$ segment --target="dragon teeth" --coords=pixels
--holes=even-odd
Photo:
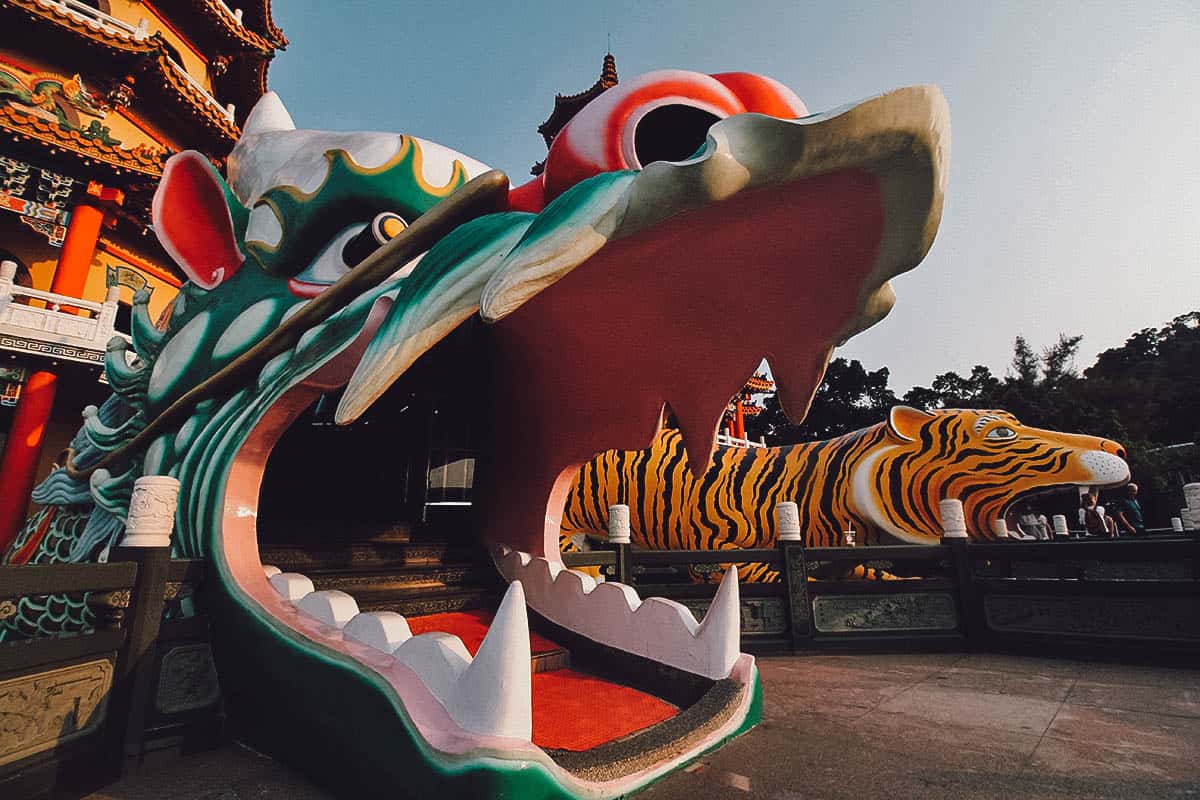
[[[525,596],[520,582],[511,583],[474,659],[458,636],[443,632],[431,632],[413,636],[406,618],[395,612],[359,612],[355,598],[339,590],[315,590],[311,579],[301,573],[285,573],[264,566],[263,570],[274,590],[301,612],[336,630],[325,633],[362,644],[384,655],[382,663],[376,657],[356,656],[366,665],[387,670],[388,662],[409,668],[461,729],[479,735],[532,740],[532,713],[531,650]],[[547,578],[556,573],[546,568]]]
[[[511,583],[475,657],[459,680],[454,693],[448,700],[447,710],[459,725],[474,732],[530,740],[532,735],[532,705],[530,636],[525,598],[521,582]]]
[[[359,611],[357,604],[353,597],[341,590],[322,590],[311,592],[299,600],[296,604],[299,609],[327,625],[340,629],[344,627]]]
[[[279,573],[268,578],[272,586],[285,600],[295,603],[314,591],[313,582],[306,576],[299,573]]]
[[[391,654],[404,642],[413,637],[406,618],[399,613],[388,611],[360,613],[352,618],[343,629],[344,635],[348,638],[370,646],[384,653]]]
[[[727,677],[740,653],[740,602],[736,570],[731,568],[726,574],[703,621],[699,624],[690,610],[681,604],[664,598],[641,599],[632,587],[610,581],[598,583],[585,574],[567,569],[559,562],[513,550],[502,551],[499,560],[500,569],[508,580],[521,582],[530,606],[552,622],[597,642],[715,680]]]

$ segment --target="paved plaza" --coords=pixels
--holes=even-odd
[[[647,800],[851,798],[1200,798],[1200,671],[981,654],[927,654],[770,657],[759,660],[767,701],[763,722],[755,730],[664,780],[638,796]],[[331,797],[280,765],[237,745],[185,757],[151,756],[141,770],[92,797],[96,800],[184,799],[189,800],[305,799]]]

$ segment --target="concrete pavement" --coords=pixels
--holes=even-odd
[[[1190,798],[1200,800],[1200,671],[981,654],[923,654],[771,657],[759,660],[767,700],[763,723],[748,734],[649,788],[638,797],[650,800],[848,798]],[[182,800],[235,800],[282,797],[315,800],[329,796],[275,762],[232,744],[219,750],[186,757],[151,757],[141,771],[91,797],[95,800],[177,799]]]

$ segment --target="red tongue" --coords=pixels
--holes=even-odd
[[[861,287],[876,258],[883,225],[878,179],[864,171],[850,170],[738,195],[721,203],[674,216],[652,229],[607,245],[593,257],[494,326],[491,471],[482,519],[491,539],[536,554],[555,551],[563,503],[575,470],[600,450],[646,448],[659,428],[663,404],[669,404],[678,421],[694,472],[707,467],[722,409],[767,354],[790,413],[805,411],[823,371],[831,343],[855,312]]]

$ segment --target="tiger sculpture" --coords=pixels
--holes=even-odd
[[[605,451],[583,467],[573,482],[562,519],[560,545],[565,552],[585,547],[586,538],[606,538],[609,506],[620,502],[629,505],[632,544],[649,549],[721,549],[774,547],[776,540],[774,509],[779,502],[794,501],[798,505],[806,545],[813,547],[838,546],[844,531],[853,526],[863,544],[937,544],[942,534],[937,503],[946,497],[962,500],[969,536],[976,541],[996,538],[991,524],[1022,498],[1062,486],[1110,487],[1125,484],[1130,476],[1124,449],[1116,442],[1092,436],[1062,433],[1023,426],[1010,412],[995,410],[946,409],[929,412],[896,405],[886,421],[830,440],[769,448],[721,447],[700,479],[692,475],[679,431],[665,429],[648,449],[637,451]],[[761,563],[740,567],[741,580],[777,580],[777,573]]]

